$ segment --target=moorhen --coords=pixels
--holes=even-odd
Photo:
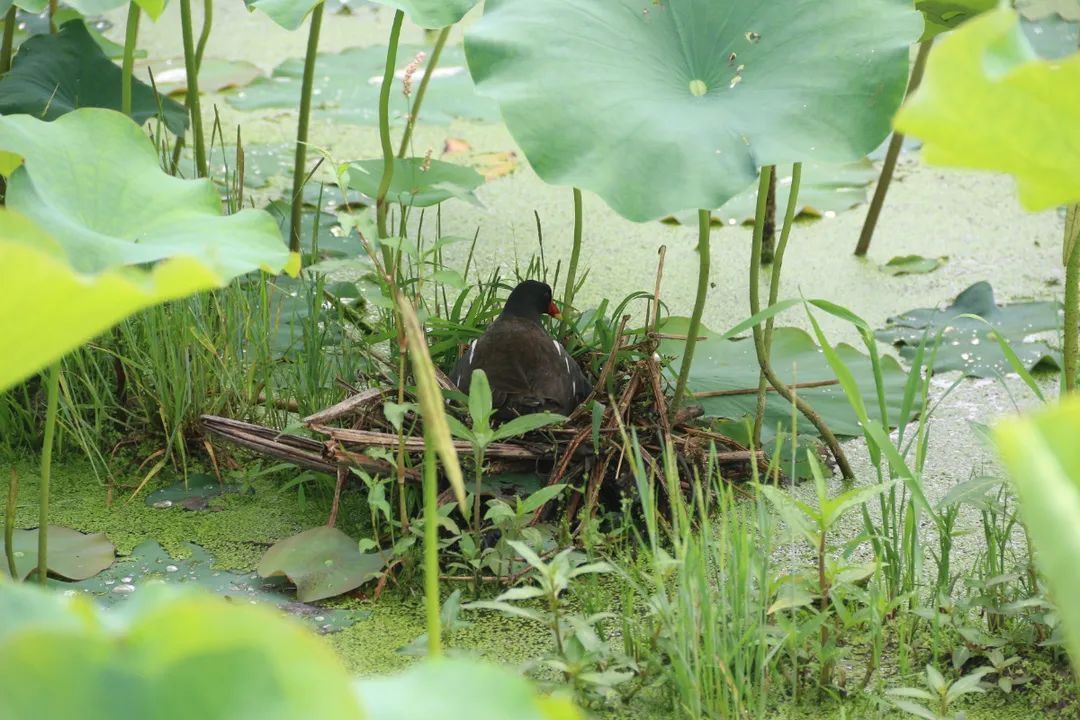
[[[462,392],[468,393],[473,370],[480,369],[486,373],[491,389],[496,418],[504,421],[520,415],[546,411],[567,415],[591,393],[591,385],[576,362],[559,342],[550,336],[541,323],[540,316],[545,313],[557,317],[560,312],[552,300],[552,290],[547,284],[534,280],[526,280],[517,285],[509,296],[501,313],[483,334],[469,345],[455,366],[451,378]]]

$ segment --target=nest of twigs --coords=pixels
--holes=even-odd
[[[653,351],[658,338],[649,336],[635,346],[622,343],[623,321],[610,354],[605,358],[591,397],[577,408],[564,423],[486,447],[485,474],[532,472],[540,474],[547,484],[567,483],[578,491],[564,496],[564,515],[581,522],[604,510],[617,509],[623,496],[636,493],[625,440],[633,435],[647,471],[660,473],[665,446],[672,447],[684,491],[690,492],[690,479],[712,462],[730,481],[750,476],[752,462],[765,470],[765,458],[701,423],[702,408],[691,405],[670,416],[660,364]],[[343,401],[303,419],[308,429],[323,440],[284,434],[276,430],[216,416],[203,416],[206,431],[253,451],[309,469],[337,475],[338,481],[330,521],[335,520],[341,489],[349,477],[348,467],[359,467],[369,474],[395,477],[406,483],[419,483],[424,444],[422,418],[410,413],[399,432],[384,415],[384,403],[399,401],[399,388],[372,388],[356,392]],[[554,501],[536,510],[533,522],[549,519],[557,512]],[[455,445],[462,458],[471,457],[473,449],[468,441],[456,440]],[[456,389],[443,372],[437,372],[439,383],[447,390]],[[386,450],[405,461],[393,463],[372,455],[387,456]]]

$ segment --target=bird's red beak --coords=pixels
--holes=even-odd
[[[551,316],[556,318],[560,317],[560,312],[558,308],[555,303],[551,301],[547,310],[547,314]]]

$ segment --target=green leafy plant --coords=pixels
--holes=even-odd
[[[963,714],[953,714],[952,709],[960,698],[969,694],[986,692],[982,685],[982,677],[993,670],[989,668],[981,668],[950,683],[940,672],[931,665],[927,665],[925,674],[927,690],[910,687],[897,688],[888,690],[889,701],[896,707],[906,713],[927,720],[962,720]],[[923,701],[924,705],[915,701]]]
[[[778,488],[768,485],[760,485],[758,489],[776,509],[791,531],[805,539],[817,556],[816,577],[802,578],[797,575],[789,579],[796,595],[804,592],[808,603],[816,595],[820,614],[826,617],[830,615],[832,595],[836,586],[864,579],[876,571],[875,563],[859,566],[829,560],[827,552],[827,536],[837,521],[846,513],[889,491],[898,481],[848,490],[836,497],[829,498],[823,473],[817,459],[811,454],[807,455],[813,474],[818,503],[816,508],[792,498]],[[820,623],[820,651],[822,655],[820,684],[824,687],[830,685],[840,640],[836,635],[839,628],[823,619]],[[794,602],[789,598],[780,602],[789,608]],[[812,588],[813,594],[807,593],[807,588]]]
[[[612,572],[613,568],[606,562],[588,562],[584,555],[569,548],[557,553],[547,562],[524,543],[510,540],[509,544],[532,569],[533,585],[511,588],[490,601],[477,601],[464,605],[464,609],[483,609],[494,610],[509,616],[525,618],[545,625],[551,633],[554,649],[550,656],[541,660],[542,664],[560,673],[576,689],[585,696],[610,697],[618,686],[635,676],[636,665],[633,661],[612,652],[608,644],[598,635],[598,625],[615,617],[610,612],[584,616],[575,614],[567,602],[566,593],[572,581],[585,575]],[[542,609],[531,607],[527,603],[535,600],[541,603]]]
[[[550,413],[538,413],[517,417],[495,428],[490,423],[493,410],[491,389],[484,370],[474,370],[471,379],[468,408],[472,425],[471,429],[452,416],[447,417],[451,432],[456,436],[469,442],[473,445],[475,481],[473,512],[473,521],[474,531],[479,532],[484,456],[487,446],[495,442],[522,435],[565,420],[563,416]]]

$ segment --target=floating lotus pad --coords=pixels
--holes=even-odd
[[[258,574],[263,577],[286,576],[296,585],[298,598],[304,603],[339,595],[359,587],[380,575],[390,556],[388,552],[360,553],[357,542],[335,528],[317,527],[280,541],[270,548],[259,563]]]
[[[458,198],[479,206],[480,202],[474,191],[483,184],[484,178],[476,170],[449,162],[419,158],[396,159],[393,160],[394,170],[387,196],[388,201],[408,207],[423,208],[433,206],[451,198]],[[384,166],[382,159],[351,162],[346,166],[349,180],[349,186],[372,198],[376,197]]]
[[[699,392],[751,389],[758,386],[759,370],[752,339],[724,340],[702,326],[700,337],[688,380],[688,391]],[[774,370],[785,383],[810,383],[835,381],[836,377],[822,353],[809,334],[798,328],[781,327],[774,330],[771,359]],[[798,395],[809,402],[838,436],[854,437],[863,435],[856,416],[838,384],[799,388]],[[838,344],[836,350],[855,376],[872,419],[880,420],[873,372],[870,358],[849,345]],[[704,408],[706,416],[736,420],[753,417],[756,407],[756,394],[748,394],[694,399]],[[893,358],[886,356],[881,359],[890,424],[895,424],[899,416],[907,374]],[[791,430],[792,406],[777,394],[770,392],[767,396],[764,430],[769,437],[779,424],[785,432]],[[685,334],[689,322],[687,318],[672,318],[663,324],[662,331],[668,334]],[[684,344],[681,340],[663,340],[658,350],[662,355],[680,357]],[[798,434],[817,435],[816,428],[800,415],[797,430]]]
[[[194,542],[186,545],[190,553],[186,558],[172,558],[156,541],[146,541],[135,547],[129,556],[121,558],[105,571],[90,579],[72,583],[50,582],[58,588],[73,590],[91,597],[103,605],[112,606],[125,602],[127,598],[139,595],[141,591],[153,582],[199,587],[236,603],[264,605],[275,608],[295,617],[322,633],[338,632],[370,616],[367,611],[317,606],[298,602],[284,577],[259,578],[256,572],[214,569],[212,556]]]
[[[351,48],[338,53],[317,55],[312,101],[312,115],[362,125],[377,126],[379,92],[386,59],[385,45],[363,48]],[[489,122],[498,120],[499,113],[494,101],[478,96],[465,64],[464,52],[460,46],[448,46],[444,50],[430,82],[421,112],[423,124],[447,124],[456,118]],[[291,58],[278,65],[270,78],[260,78],[245,88],[227,95],[227,103],[240,110],[274,109],[279,108],[294,109],[299,101],[303,67],[303,58]],[[399,46],[395,86],[389,98],[391,123],[401,124],[410,112],[411,98],[405,98],[401,90],[401,81],[405,68],[419,52],[431,52],[429,47]],[[427,65],[422,65],[414,77],[414,90],[422,78]]]
[[[931,346],[940,332],[941,341],[935,355],[933,370],[937,372],[959,370],[969,377],[995,377],[1013,371],[992,332],[1004,338],[1025,367],[1030,370],[1042,364],[1052,367],[1060,367],[1060,353],[1045,342],[1029,337],[1041,332],[1058,330],[1063,310],[1058,302],[1027,302],[1000,306],[996,304],[991,286],[983,280],[967,288],[945,309],[927,308],[917,309],[889,318],[886,327],[874,333],[878,339],[898,346],[902,357],[911,359],[925,336]]]
[[[115,547],[103,533],[86,534],[61,526],[50,525],[48,529],[48,573],[71,580],[82,580],[92,577],[112,565],[115,555]],[[26,530],[15,529],[13,539],[13,551],[18,579],[24,580],[38,566],[38,529]],[[0,575],[9,576],[9,570],[6,558],[6,546],[0,537]]]
[[[879,267],[883,272],[896,276],[912,274],[924,274],[932,272],[940,267],[949,259],[945,256],[933,258],[929,258],[917,255],[907,255],[894,257]]]

